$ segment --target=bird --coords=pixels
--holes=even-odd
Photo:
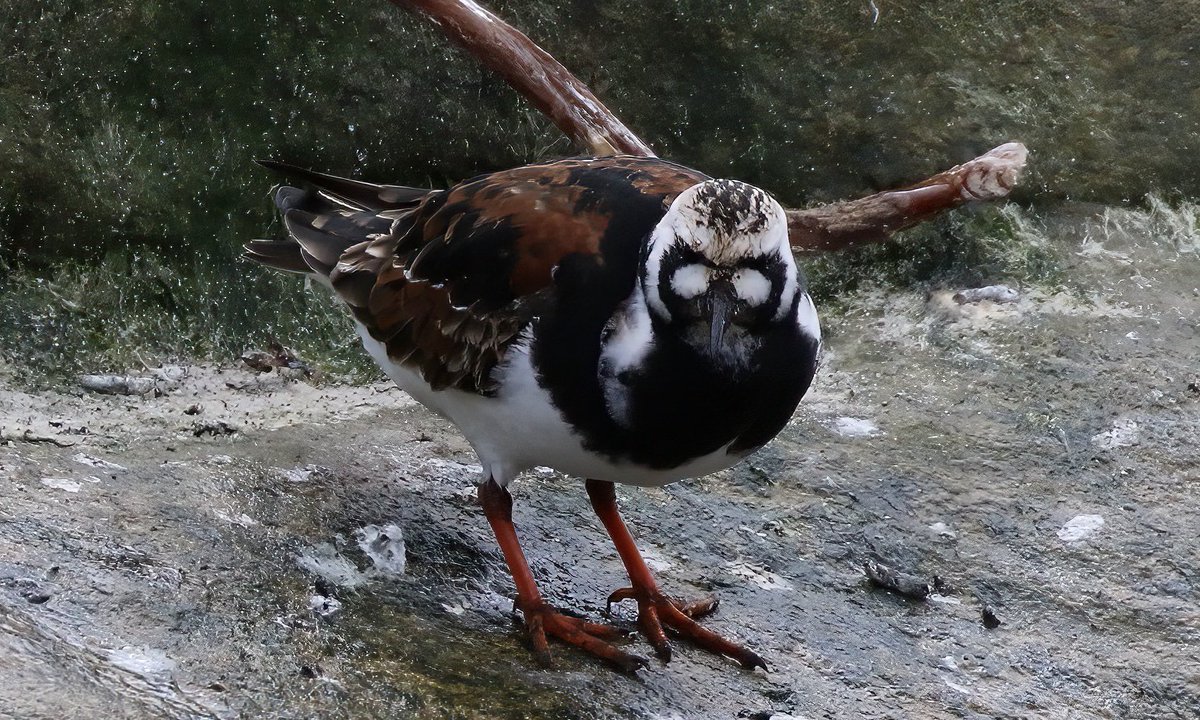
[[[543,599],[517,537],[508,485],[524,471],[545,466],[583,480],[587,495],[627,571],[630,585],[614,591],[608,602],[637,601],[637,627],[664,663],[673,651],[664,628],[699,647],[733,659],[747,669],[768,668],[762,656],[696,622],[717,605],[713,596],[689,603],[662,592],[618,511],[614,483],[654,487],[727,469],[771,440],[786,426],[816,374],[821,344],[820,323],[805,277],[790,251],[785,211],[768,192],[741,181],[715,178],[677,163],[651,156],[570,157],[482,174],[440,190],[368,183],[267,160],[258,163],[305,187],[276,185],[272,199],[282,219],[283,238],[250,240],[244,256],[273,268],[307,275],[329,287],[348,308],[366,351],[399,388],[455,425],[477,454],[483,471],[476,493],[517,588],[515,601],[537,659],[550,664],[549,636],[632,673],[648,665],[646,657],[617,647],[626,630],[561,611]]]

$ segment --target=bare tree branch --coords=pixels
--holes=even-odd
[[[1027,159],[1026,147],[1019,143],[1006,143],[973,160],[945,171],[907,188],[882,192],[859,199],[802,210],[788,210],[789,234],[793,250],[836,250],[887,239],[895,232],[923,222],[945,211],[972,201],[986,201],[1004,198],[1016,184]]]
[[[583,83],[530,39],[473,0],[389,0],[395,4],[422,13],[439,26],[448,37],[502,77],[572,139],[597,155],[624,154],[653,157],[653,151],[606,108]],[[1006,143],[981,156],[903,189],[883,192],[859,199],[801,210],[787,210],[791,244],[795,251],[829,251],[885,240],[894,233],[971,201],[997,200],[1007,196],[1017,182],[1028,153],[1021,143]]]
[[[563,66],[526,36],[472,0],[391,0],[394,4],[421,12],[438,25],[451,40],[461,46],[487,67],[500,75],[573,140],[584,145],[596,156],[623,154],[654,157],[653,151],[618,119],[588,88]]]

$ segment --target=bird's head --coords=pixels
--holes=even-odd
[[[722,365],[743,365],[772,323],[795,322],[798,298],[805,297],[803,281],[791,253],[784,210],[767,192],[748,184],[731,180],[708,180],[680,193],[651,233],[644,258],[642,284],[648,308],[656,321],[667,325],[697,351]]]

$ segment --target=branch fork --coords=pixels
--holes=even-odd
[[[597,156],[620,154],[654,157],[653,150],[615,116],[580,80],[528,37],[473,0],[389,0],[394,4],[419,13],[433,21],[450,39],[503,78],[572,140]],[[1017,182],[1027,160],[1026,146],[1011,141],[969,161],[910,186],[857,199],[812,208],[787,210],[791,246],[797,252],[838,250],[888,239],[893,234],[969,202],[1005,199]]]

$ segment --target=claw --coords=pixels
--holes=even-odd
[[[657,608],[653,605],[639,605],[639,625],[647,639],[654,648],[657,656],[665,663],[670,661],[672,654],[671,646],[666,636],[659,618]]]
[[[768,665],[762,657],[747,649],[743,648],[744,652],[744,656],[736,658],[746,670],[753,671],[756,667],[761,669],[765,672],[770,672]]]
[[[656,654],[663,663],[668,663],[671,661],[673,652],[670,643],[665,640],[659,645],[655,645],[655,650]]]
[[[633,676],[639,670],[645,669],[649,667],[649,660],[639,655],[623,653],[624,657],[621,661],[613,663],[622,671]]]

